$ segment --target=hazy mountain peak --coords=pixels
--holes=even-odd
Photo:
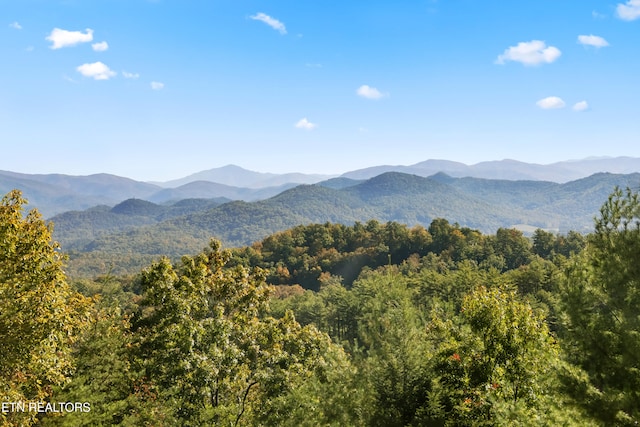
[[[207,181],[235,187],[251,188],[255,189],[260,188],[280,186],[286,184],[313,184],[334,177],[331,175],[322,175],[295,173],[276,174],[272,173],[257,172],[245,169],[236,165],[231,164],[224,166],[203,171],[175,180],[158,184],[164,187],[175,188],[194,181]]]
[[[431,159],[408,166],[378,166],[347,172],[342,177],[354,179],[368,179],[385,172],[393,171],[424,176],[429,176],[442,172],[453,177],[470,177],[494,179],[551,181],[561,183],[579,179],[600,172],[606,172],[627,174],[636,172],[640,172],[640,158],[628,157],[591,157],[586,159],[565,161],[548,164],[529,163],[512,159],[507,159],[481,162],[471,165],[447,160]]]
[[[184,178],[159,185],[137,181],[107,173],[79,176],[60,174],[27,174],[0,170],[0,193],[5,194],[15,188],[20,188],[32,207],[37,207],[46,218],[62,211],[84,209],[99,204],[112,206],[130,198],[142,199],[158,203],[165,203],[186,198],[201,198],[208,199],[222,197],[233,200],[263,200],[300,184],[319,184],[326,187],[338,189],[352,187],[366,180],[388,172],[396,172],[425,177],[443,173],[453,178],[469,177],[489,179],[540,181],[563,183],[580,179],[598,173],[630,174],[640,172],[640,158],[628,157],[591,157],[586,159],[565,161],[543,165],[510,159],[482,162],[472,165],[441,159],[431,159],[408,166],[382,165],[348,172],[340,176],[340,180],[326,181],[336,176],[328,175],[314,175],[298,173],[276,174],[251,171],[233,164],[196,173]],[[434,181],[451,182],[443,176],[436,175]]]

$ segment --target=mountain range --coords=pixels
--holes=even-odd
[[[347,172],[338,177],[331,175],[314,175],[297,173],[277,174],[255,172],[231,165],[199,172],[180,179],[164,182],[143,182],[108,174],[98,174],[86,176],[75,176],[59,174],[26,174],[0,170],[0,194],[5,194],[15,188],[21,189],[32,207],[37,207],[46,219],[66,211],[87,209],[100,204],[112,206],[131,198],[138,198],[160,204],[170,204],[184,199],[197,198],[239,200],[249,202],[268,199],[300,184],[311,184],[326,182],[325,186],[340,186],[341,180],[366,180],[387,172],[398,172],[424,177],[428,177],[438,173],[444,173],[452,177],[468,177],[509,180],[528,180],[564,183],[602,172],[621,174],[640,172],[640,158],[624,157],[609,158],[601,157],[555,163],[544,165],[507,160],[483,162],[471,165],[445,160],[428,160],[408,166],[383,165]]]
[[[58,174],[34,175],[0,171],[0,194],[17,187],[35,208],[54,224],[54,237],[70,257],[68,270],[74,276],[94,276],[98,274],[126,274],[148,265],[149,261],[162,255],[174,257],[199,252],[211,238],[220,239],[226,247],[249,245],[279,231],[303,224],[328,222],[350,224],[372,220],[397,222],[428,227],[433,219],[440,218],[491,234],[499,228],[517,228],[528,234],[538,228],[556,232],[590,232],[599,209],[616,186],[640,189],[640,158],[594,158],[550,165],[536,165],[507,160],[481,163],[472,166],[440,160],[429,160],[410,166],[382,166],[348,172],[340,176],[292,174],[277,175],[254,172],[234,166],[213,169],[166,183],[149,183],[107,174],[76,176]]]
[[[171,204],[159,204],[139,199],[129,199],[113,207],[102,205],[82,211],[70,211],[53,216],[54,236],[71,256],[70,271],[78,275],[94,274],[110,266],[119,274],[137,270],[161,255],[175,257],[200,251],[211,238],[220,239],[227,248],[249,245],[279,231],[303,224],[331,222],[350,224],[372,220],[383,222],[394,221],[412,226],[417,225],[428,227],[433,219],[440,218],[487,233],[493,233],[499,228],[516,228],[528,233],[540,228],[555,232],[589,232],[600,207],[616,186],[640,189],[640,173],[628,174],[601,173],[570,182],[492,180],[481,178],[457,178],[441,173],[426,177],[396,172],[388,172],[366,180],[357,180],[341,177],[311,185],[301,184],[267,199],[251,202],[222,199],[187,199]]]
[[[472,165],[445,160],[428,160],[409,166],[378,166],[347,172],[341,176],[358,179],[367,179],[385,172],[393,171],[414,174],[420,176],[430,176],[439,172],[443,172],[454,177],[469,177],[512,180],[538,180],[562,183],[583,178],[596,173],[605,172],[624,174],[640,172],[640,159],[631,157],[592,157],[587,159],[563,161],[545,165],[530,163],[507,159],[499,161],[492,161],[482,162]]]

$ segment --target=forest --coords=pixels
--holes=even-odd
[[[75,277],[66,273],[67,256],[52,238],[53,227],[15,190],[2,197],[0,211],[0,426],[204,426],[632,426],[640,422],[640,196],[634,190],[617,188],[603,202],[590,233],[553,233],[538,228],[530,238],[515,229],[500,228],[492,235],[436,217],[427,227],[371,220],[348,225],[330,222],[302,225],[278,232],[250,245],[225,250],[215,238],[200,252],[177,259],[160,256],[136,274]]]
[[[195,254],[202,250],[213,236],[225,247],[234,248],[248,246],[273,234],[303,225],[330,223],[352,225],[357,222],[366,223],[373,219],[383,223],[392,222],[428,228],[434,219],[445,218],[449,221],[488,234],[494,234],[498,228],[515,228],[531,235],[537,228],[564,234],[575,231],[585,234],[592,230],[594,217],[602,203],[616,186],[623,188],[636,185],[640,178],[638,173],[624,175],[601,173],[563,184],[539,181],[514,181],[471,178],[453,178],[443,174],[426,177],[390,172],[362,181],[338,178],[312,185],[298,185],[267,199],[251,202],[214,199],[184,199],[166,204],[158,204],[142,199],[128,199],[116,202],[114,206],[100,205],[83,210],[70,210],[46,219],[55,224],[53,237],[69,257],[65,270],[70,276],[92,278],[99,275],[130,275],[138,272],[160,257],[166,256],[176,263],[183,254]],[[41,211],[42,203],[29,201]]]

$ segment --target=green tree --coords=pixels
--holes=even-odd
[[[527,238],[524,237],[521,231],[514,229],[499,228],[492,240],[494,248],[496,254],[501,255],[505,260],[505,269],[509,270],[517,268],[530,262],[532,254],[531,249],[531,245]]]
[[[367,425],[394,426],[403,426],[411,423],[417,410],[425,399],[425,384],[423,369],[425,365],[424,350],[426,344],[424,330],[424,323],[419,310],[414,304],[416,293],[403,276],[398,273],[396,268],[387,266],[374,272],[369,272],[358,279],[350,291],[334,292],[334,298],[328,299],[328,313],[333,317],[335,312],[343,312],[350,341],[344,344],[354,359],[354,363],[360,370],[363,382],[362,387],[366,393],[365,400],[368,404],[365,410]],[[343,336],[337,333],[334,338]]]
[[[577,390],[584,390],[583,399],[606,425],[636,425],[640,420],[640,202],[638,194],[629,189],[625,192],[617,188],[602,207],[595,223],[595,232],[589,236],[586,249],[568,265],[562,295],[565,314],[565,336],[570,357],[586,371],[589,377],[590,387],[572,387]]]
[[[533,311],[529,304],[521,300],[514,291],[502,286],[487,287],[480,286],[464,297],[460,317],[448,317],[435,311],[429,327],[430,339],[437,343],[431,363],[435,374],[432,379],[428,405],[423,412],[425,422],[439,422],[445,425],[528,425],[530,420],[537,419],[539,425],[555,425],[548,420],[550,409],[553,383],[551,373],[558,360],[558,349],[542,315]]]
[[[545,259],[549,259],[553,253],[556,240],[556,236],[554,234],[538,228],[534,231],[533,238],[533,244],[532,249],[533,253]]]
[[[555,255],[561,255],[568,257],[572,254],[581,252],[585,245],[585,240],[581,233],[574,231],[570,231],[565,235],[556,235],[538,228],[534,233],[533,240],[532,252],[537,255],[545,259],[551,259]]]
[[[85,323],[85,314],[90,304],[89,300],[72,290],[67,283],[63,268],[64,257],[60,252],[57,243],[51,240],[52,226],[46,224],[35,209],[24,216],[23,205],[27,203],[17,189],[2,198],[0,207],[0,402],[46,401],[50,396],[52,386],[64,383],[72,372],[71,347]],[[0,421],[6,425],[31,425],[36,412],[15,413],[0,413]]]
[[[451,249],[454,240],[452,234],[455,229],[455,227],[449,224],[447,220],[442,218],[438,218],[433,220],[429,226],[428,231],[432,238],[432,243],[429,249],[438,254]]]
[[[266,416],[275,409],[270,404],[276,397],[286,395],[306,378],[322,370],[324,362],[323,355],[331,345],[329,338],[311,326],[300,326],[289,311],[280,320],[268,316],[268,301],[270,288],[265,285],[263,271],[250,271],[240,266],[225,268],[231,252],[221,250],[215,240],[206,251],[194,257],[183,257],[181,264],[176,268],[165,258],[142,273],[141,284],[143,292],[133,324],[135,350],[144,383],[163,404],[171,403],[171,415],[182,425],[239,425]]]
[[[133,369],[130,351],[133,339],[128,318],[119,307],[108,301],[101,299],[93,313],[91,324],[75,347],[75,359],[76,369],[70,382],[54,392],[56,401],[77,402],[90,402],[91,408],[90,412],[74,412],[63,414],[50,414],[41,421],[44,426],[67,426],[71,427],[84,426],[109,425],[135,426],[152,424],[169,424],[169,414],[166,409],[156,404],[151,390],[145,386],[142,376]]]

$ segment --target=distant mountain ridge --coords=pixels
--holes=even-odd
[[[605,158],[600,157],[560,162],[544,165],[508,160],[485,162],[469,165],[452,161],[431,159],[408,166],[383,165],[347,172],[340,176],[303,174],[299,173],[276,174],[255,172],[231,165],[199,172],[180,179],[161,183],[142,182],[109,174],[97,174],[85,176],[75,176],[59,174],[25,174],[0,170],[0,194],[5,194],[15,188],[21,189],[32,207],[37,207],[46,218],[71,210],[83,210],[99,204],[113,206],[132,197],[163,204],[172,203],[181,199],[203,198],[208,199],[223,198],[250,202],[267,199],[301,184],[320,184],[326,187],[339,189],[353,185],[387,172],[397,172],[424,177],[444,173],[451,177],[469,177],[491,179],[545,181],[563,183],[583,178],[601,172],[624,174],[640,172],[640,158],[626,157]]]
[[[396,166],[384,165],[352,171],[345,173],[340,177],[356,179],[367,179],[383,173],[392,171],[413,174],[426,177],[442,172],[453,177],[469,177],[493,179],[548,181],[562,183],[580,179],[598,173],[605,173],[626,174],[640,172],[640,158],[628,157],[595,157],[579,160],[569,160],[546,165],[529,163],[508,159],[497,161],[488,161],[470,165],[452,161],[431,159],[408,166]]]
[[[0,171],[0,194],[3,195],[14,189],[20,189],[29,203],[28,208],[36,208],[47,218],[67,211],[87,209],[97,205],[113,206],[127,199],[136,198],[158,203],[171,203],[185,199],[201,198],[208,199],[225,198],[229,200],[237,200],[252,201],[266,199],[299,184],[290,183],[272,187],[250,188],[235,187],[207,181],[193,181],[175,188],[164,188],[157,185],[107,174],[100,174],[85,176],[74,176],[57,174],[43,175],[31,175],[12,172]]]
[[[288,184],[311,184],[335,177],[335,175],[310,174],[294,173],[277,174],[257,172],[251,171],[235,165],[227,165],[222,167],[198,172],[183,178],[178,179],[165,182],[158,182],[157,185],[170,188],[178,187],[196,181],[208,181],[235,187],[241,187],[255,189],[269,187],[276,187]]]
[[[0,171],[0,194],[4,195],[15,188],[22,191],[24,196],[29,202],[28,209],[37,208],[43,216],[48,217],[65,211],[86,209],[100,204],[105,205],[114,205],[128,198],[135,198],[146,199],[163,188],[155,185],[109,174],[98,174],[86,176],[74,176],[58,174],[24,174],[4,171]]]
[[[293,187],[267,199],[252,202],[202,199],[193,199],[165,205],[134,199],[123,202],[114,207],[100,206],[83,211],[65,212],[50,219],[55,223],[54,234],[64,250],[72,253],[70,268],[83,264],[86,272],[97,268],[96,259],[104,266],[125,258],[138,267],[160,255],[177,256],[199,252],[212,237],[221,240],[225,246],[243,246],[262,239],[271,234],[299,225],[328,222],[350,224],[374,219],[383,222],[394,221],[412,226],[418,224],[426,227],[437,217],[488,233],[493,233],[499,228],[516,228],[529,232],[539,228],[564,233],[570,230],[589,232],[601,206],[616,186],[640,189],[640,173],[628,174],[598,173],[582,179],[560,184],[547,181],[515,181],[478,178],[457,178],[441,173],[429,177],[393,172],[387,172],[370,179],[361,181],[341,178],[310,185],[304,184]]]

